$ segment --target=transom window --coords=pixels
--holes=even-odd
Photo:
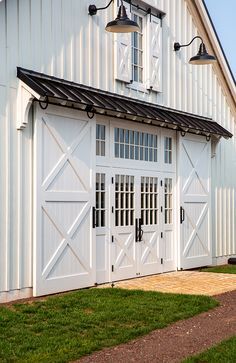
[[[173,200],[172,183],[172,179],[170,178],[165,178],[164,181],[164,206],[165,220],[165,224],[172,224],[173,222]]]
[[[170,137],[165,137],[164,140],[164,162],[167,164],[172,164],[172,138]]]
[[[158,178],[154,177],[141,177],[141,214],[142,224],[147,225],[159,224],[158,223]]]
[[[106,130],[106,129],[105,125],[96,124],[96,155],[99,156],[105,156],[105,140],[106,134],[105,136]]]
[[[124,175],[115,175],[115,226],[125,226],[134,225],[134,210],[135,206],[134,203],[134,176]]]
[[[99,227],[104,227],[105,225],[106,214],[105,199],[106,188],[105,183],[105,174],[103,173],[96,173],[96,226]]]
[[[132,33],[131,44],[132,65],[132,79],[134,82],[143,83],[143,31],[143,18],[140,16],[136,14],[132,14],[131,16],[133,21],[137,22],[140,28],[140,31]]]
[[[114,146],[115,148],[114,152],[116,158],[122,158],[136,160],[144,161],[157,162],[158,158],[158,147],[157,143],[158,143],[157,135],[150,134],[136,131],[119,128],[114,128],[114,138],[115,142]]]

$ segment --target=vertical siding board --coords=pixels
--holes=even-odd
[[[35,1],[31,0],[30,5],[30,33],[29,31],[30,35],[31,46],[30,44],[31,52],[31,57],[32,63],[30,64],[34,64],[35,70],[41,72],[42,70],[43,57],[42,36],[42,2],[41,0]],[[50,47],[50,42],[48,42],[50,38],[50,34],[48,34],[47,41],[47,48],[48,47]],[[50,1],[48,1],[48,8],[50,9]],[[29,65],[30,69],[31,65]]]
[[[31,16],[31,1],[29,0],[20,0],[19,6],[18,23],[19,21],[18,30],[18,34],[19,62],[19,66],[23,66],[23,64],[25,68],[30,68],[32,64],[31,40],[31,20],[30,22]]]
[[[41,28],[42,50],[42,58],[41,71],[50,74],[54,74],[54,68],[55,58],[53,50],[52,23],[52,0],[41,0],[41,14],[42,21]]]

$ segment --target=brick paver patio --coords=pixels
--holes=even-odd
[[[217,295],[228,291],[232,291],[236,289],[236,275],[230,274],[216,273],[193,271],[180,271],[176,272],[173,272],[131,279],[129,280],[114,282],[114,287],[129,289],[137,289],[148,290],[172,293],[194,294],[209,295]],[[110,287],[112,284],[106,284],[105,285],[101,285],[98,287]]]

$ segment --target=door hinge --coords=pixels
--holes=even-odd
[[[161,238],[163,238],[163,232],[161,232]]]
[[[162,205],[160,210],[162,211],[160,212],[163,212],[163,208]]]
[[[114,184],[114,177],[111,177],[111,183]]]
[[[114,266],[113,264],[111,268],[112,272],[114,272]]]
[[[114,236],[112,234],[111,241],[114,242]]]
[[[163,181],[161,179],[160,184],[161,187],[163,185]]]
[[[163,258],[161,258],[161,264],[163,264]]]
[[[113,205],[111,209],[112,213],[114,213],[114,207]]]

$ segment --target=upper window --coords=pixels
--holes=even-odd
[[[172,164],[172,138],[170,137],[165,137],[164,140],[164,160],[165,164]]]
[[[132,71],[132,79],[134,82],[143,83],[143,76],[144,68],[143,70],[144,58],[144,52],[143,47],[144,41],[143,36],[144,38],[143,31],[143,19],[140,15],[132,14],[132,20],[136,22],[139,26],[141,31],[137,32],[132,32],[131,47]]]
[[[96,124],[96,155],[99,156],[105,156],[105,136],[106,129],[105,125]]]
[[[120,81],[125,82],[128,86],[144,92],[150,90],[160,92],[161,88],[162,68],[161,70],[162,44],[162,36],[161,19],[153,15],[151,17],[136,8],[136,6],[132,6],[130,11],[130,6],[125,4],[128,17],[138,23],[140,30],[131,34],[129,33],[119,33],[115,34],[115,78]],[[155,13],[159,14],[157,8]]]
[[[143,161],[158,162],[158,139],[157,135],[136,131],[119,128],[114,128],[114,153],[116,158],[121,158],[137,160]]]

